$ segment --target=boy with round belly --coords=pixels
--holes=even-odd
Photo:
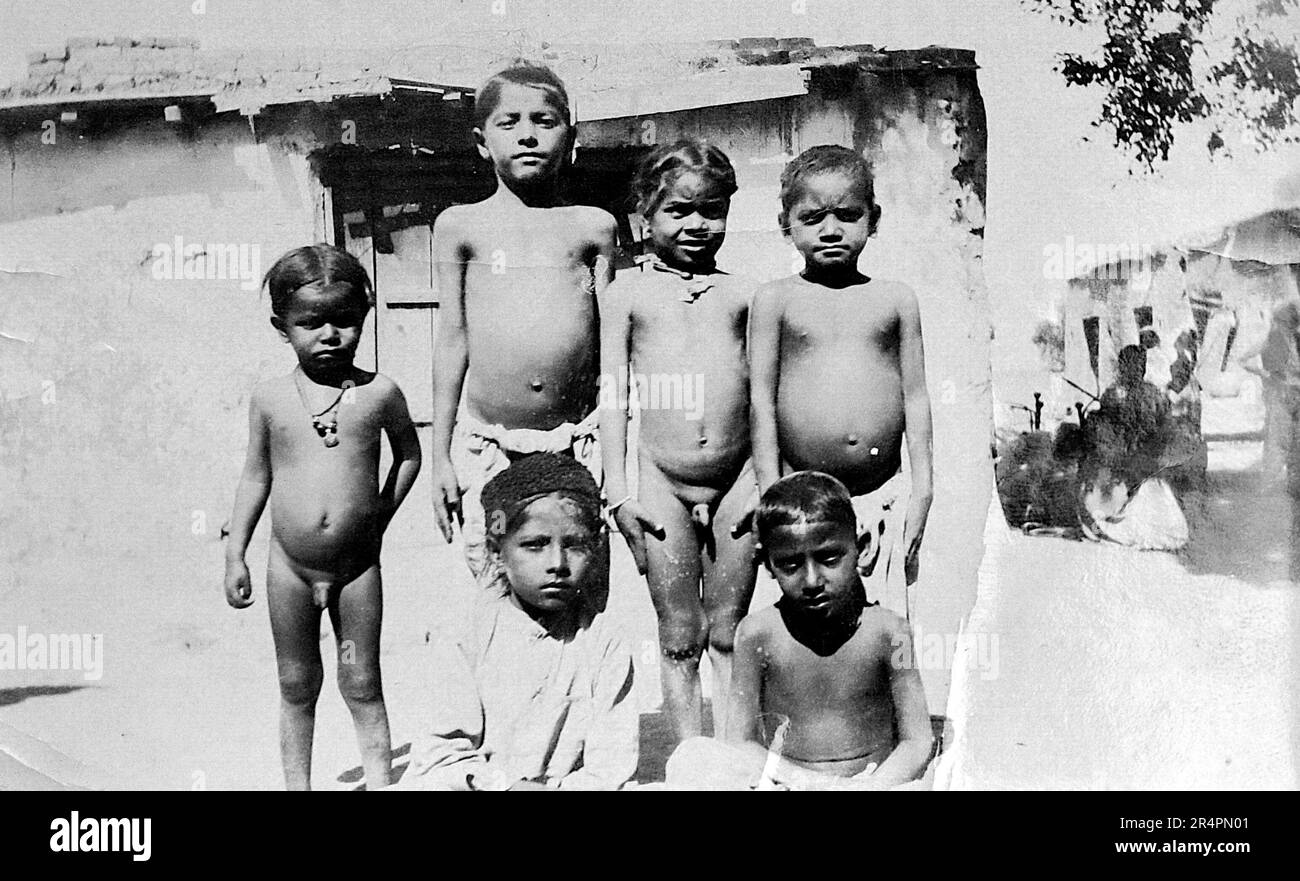
[[[931,420],[918,304],[914,293],[905,285],[869,278],[857,270],[858,259],[879,219],[870,169],[860,155],[844,147],[820,146],[804,151],[783,172],[781,226],[805,260],[802,273],[765,285],[755,296],[750,339],[753,454],[759,488],[764,491],[784,473],[811,469],[831,474],[847,486],[859,518],[860,567],[869,597],[906,616],[906,586],[915,580],[919,548],[932,498]],[[901,468],[904,434],[910,466],[910,495]]]

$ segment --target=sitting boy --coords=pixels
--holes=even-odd
[[[638,763],[638,712],[632,692],[633,666],[631,653],[608,615],[600,611],[600,591],[604,583],[599,488],[586,468],[571,457],[552,452],[523,456],[490,480],[481,492],[487,523],[487,598],[475,608],[468,630],[457,641],[436,640],[432,668],[438,678],[429,733],[417,743],[400,788],[475,791],[532,790],[616,790],[631,780]]]
[[[911,630],[899,616],[867,600],[857,565],[857,520],[847,488],[835,478],[818,472],[799,472],[778,480],[763,495],[755,518],[764,562],[781,587],[782,599],[774,606],[748,615],[737,628],[727,743],[704,738],[686,740],[668,761],[667,782],[673,788],[737,789],[764,788],[885,790],[920,778],[930,758],[933,740],[921,677],[912,662]]]

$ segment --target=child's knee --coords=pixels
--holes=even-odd
[[[356,664],[340,664],[338,672],[338,684],[340,692],[345,701],[366,703],[382,700],[382,687],[379,671],[366,665]]]
[[[734,647],[735,631],[743,615],[739,610],[727,609],[718,611],[710,616],[708,628],[708,645],[711,650],[727,653],[733,652]]]
[[[659,652],[667,659],[673,661],[683,661],[698,660],[705,650],[705,643],[708,638],[708,622],[702,607],[669,608],[666,614],[659,618]]]
[[[672,662],[686,662],[698,660],[704,651],[707,629],[706,623],[703,619],[683,618],[661,622],[659,630],[660,651],[663,656]]]
[[[314,705],[319,697],[323,682],[323,670],[319,665],[299,664],[290,664],[279,667],[279,684],[281,696],[285,702],[298,706]]]

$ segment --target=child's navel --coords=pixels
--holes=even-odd
[[[861,441],[860,437],[855,433],[851,433],[846,436],[846,444],[851,447],[856,447]],[[873,456],[879,455],[879,448],[874,446],[869,449],[869,454]]]

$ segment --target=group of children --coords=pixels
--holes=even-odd
[[[466,789],[619,788],[636,772],[638,727],[630,651],[603,614],[610,584],[607,521],[619,529],[648,585],[658,621],[663,694],[680,746],[669,764],[669,785],[748,788],[888,788],[920,777],[931,755],[930,725],[919,674],[908,662],[905,586],[911,582],[931,500],[931,425],[917,300],[907,287],[864,277],[857,260],[879,219],[869,166],[847,147],[821,146],[804,151],[782,174],[779,224],[805,260],[800,274],[764,286],[716,268],[737,175],[721,149],[694,139],[656,148],[642,163],[632,189],[650,252],[614,279],[615,219],[604,210],[564,203],[559,182],[575,144],[564,83],[545,67],[520,64],[492,76],[476,95],[474,136],[499,183],[492,197],[442,211],[433,230],[441,310],[433,360],[432,478],[435,518],[447,542],[458,530],[482,596],[461,639],[438,642],[433,725],[413,753],[402,787]],[[420,447],[401,392],[391,381],[351,363],[371,300],[369,282],[355,257],[318,244],[288,253],[267,273],[275,327],[299,358],[293,374],[258,387],[251,401],[249,452],[231,523],[226,598],[237,609],[252,603],[244,551],[266,501],[273,507],[268,593],[281,689],[281,749],[289,788],[308,788],[315,702],[323,679],[318,636],[320,611],[329,612],[340,653],[339,684],[356,724],[369,789],[390,784],[390,742],[379,671],[380,549],[383,532],[421,468]],[[628,479],[629,400],[640,377],[703,378],[696,407],[640,407],[635,492]],[[748,614],[760,562],[783,593],[775,607]],[[699,663],[707,651],[712,667],[714,740],[705,740]],[[378,484],[380,432],[389,437],[394,459],[383,487]],[[902,473],[904,436],[911,480]]]

